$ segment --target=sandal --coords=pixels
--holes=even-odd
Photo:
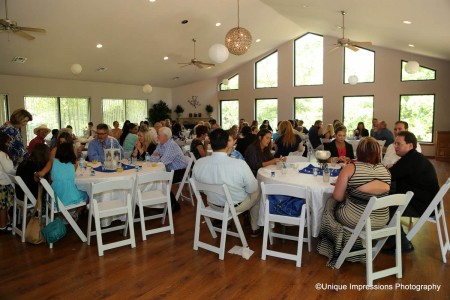
[[[11,224],[7,224],[5,227],[1,228],[0,227],[0,232],[9,233],[12,231],[12,226]]]

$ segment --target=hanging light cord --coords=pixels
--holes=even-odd
[[[238,29],[240,27],[239,24],[239,0],[237,0],[238,8]]]

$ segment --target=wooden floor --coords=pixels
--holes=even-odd
[[[103,257],[98,256],[95,238],[90,246],[81,242],[72,230],[68,230],[68,235],[51,249],[44,244],[38,245],[22,244],[17,236],[0,234],[0,299],[139,299],[342,299],[450,299],[450,254],[447,255],[448,264],[442,264],[435,224],[427,223],[412,241],[416,250],[403,256],[403,279],[398,279],[393,276],[375,281],[377,290],[357,290],[353,285],[365,285],[365,264],[345,262],[339,271],[325,267],[326,258],[318,254],[314,247],[310,254],[304,246],[302,268],[296,268],[294,262],[271,257],[264,261],[260,259],[262,238],[248,238],[250,246],[256,253],[247,261],[236,255],[226,253],[224,261],[220,261],[217,255],[204,250],[193,251],[195,208],[184,201],[181,211],[175,214],[175,235],[171,236],[168,232],[150,236],[144,243],[140,235],[140,227],[136,224],[137,248],[124,247],[107,251]],[[450,176],[450,163],[432,161],[438,171],[440,183]],[[376,259],[375,268],[386,267],[394,263],[394,257],[381,253]],[[283,245],[278,240],[275,245],[294,252],[295,247],[290,241]],[[227,237],[227,250],[240,243],[238,239]],[[440,285],[440,290],[425,291],[421,285]],[[212,240],[203,223],[202,239],[206,241]],[[446,215],[450,218],[450,192],[446,197]],[[118,239],[118,233],[108,233],[106,239]],[[86,217],[79,221],[84,229],[87,221]],[[396,287],[395,284],[404,284],[403,288]]]

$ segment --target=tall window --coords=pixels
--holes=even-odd
[[[264,120],[268,120],[270,125],[271,126],[273,130],[275,130],[278,122],[278,100],[276,99],[256,99],[256,103],[255,101],[256,107],[256,121],[257,119],[259,125],[261,125]]]
[[[323,97],[314,97],[312,98],[294,98],[294,112],[295,110],[294,118],[299,120],[303,120],[304,122],[303,126],[309,130],[310,127],[313,126],[316,120],[323,120]]]
[[[46,124],[49,129],[57,129],[64,128],[68,125],[73,126],[73,132],[76,136],[80,137],[84,135],[84,129],[87,128],[87,124],[90,120],[89,98],[48,97],[41,97],[27,96],[24,98],[25,108],[33,115],[33,121],[29,122],[27,126],[27,141],[29,142],[35,135],[33,131],[35,128],[42,124]]]
[[[419,68],[418,72],[414,73],[415,74],[410,74],[405,71],[405,67],[407,63],[407,62],[402,60],[401,67],[401,81],[410,81],[431,80],[435,80],[436,78],[436,70],[435,70],[421,66]]]
[[[239,123],[239,101],[237,100],[221,100],[220,103],[220,123],[221,127],[225,130],[229,129],[234,125],[238,125]]]
[[[144,120],[148,117],[147,104],[147,100],[125,99],[102,99],[103,122],[111,127],[114,121],[118,121],[121,126],[125,120],[129,120],[133,123],[138,123]]]
[[[348,134],[357,128],[357,124],[360,122],[364,122],[365,128],[370,128],[373,117],[373,104],[374,96],[348,96],[344,98],[344,115],[343,122],[347,128],[347,134]]]
[[[228,84],[226,85],[222,83],[219,84],[219,89],[220,91],[231,90],[238,90],[239,88],[239,74],[237,74],[230,78],[228,78]]]
[[[0,124],[4,124],[9,118],[9,111],[8,100],[8,96],[5,94],[0,94]]]
[[[299,38],[294,42],[295,62],[295,86],[306,85],[318,85],[323,84],[323,37],[312,33],[309,33]]]
[[[278,87],[278,52],[275,52],[262,59],[255,63],[255,79],[256,85],[255,83],[256,88],[261,88]]]
[[[358,47],[359,51],[354,51],[349,49],[345,47],[344,50],[345,58],[344,79],[344,83],[349,83],[348,78],[353,75],[356,75],[358,78],[358,82],[362,83],[365,82],[374,82],[375,55],[374,51],[369,50]]]
[[[435,101],[435,95],[400,95],[400,119],[408,122],[409,126],[408,130],[414,133],[419,141],[424,142],[433,142],[434,107]]]

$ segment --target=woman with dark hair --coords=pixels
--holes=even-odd
[[[381,150],[377,141],[373,138],[365,138],[359,144],[357,150],[358,161],[345,166],[338,176],[333,194],[328,200],[325,207],[319,236],[320,240],[318,246],[319,253],[328,257],[329,259],[327,266],[334,268],[336,261],[347,242],[350,236],[344,233],[343,227],[355,228],[370,199],[372,196],[381,197],[387,196],[390,190],[391,178],[389,171],[380,163],[380,154]],[[375,210],[370,216],[372,227],[375,230],[383,227],[389,221],[389,210],[387,207],[383,209]],[[365,255],[348,258],[349,261],[365,261]],[[359,238],[351,250],[363,249],[362,244]]]
[[[138,138],[137,134],[138,130],[138,126],[136,124],[132,123],[130,123],[128,127],[128,132],[124,139],[122,147],[124,152],[132,152]]]
[[[209,140],[205,138],[208,136],[208,130],[206,126],[202,125],[198,125],[195,130],[196,134],[196,138],[193,139],[190,146],[190,150],[194,155],[196,159],[199,159],[206,156],[207,154],[207,149],[209,142]]]
[[[182,129],[181,124],[177,123],[175,123],[172,127],[172,138],[175,140],[179,139],[182,135],[181,136],[182,132]]]
[[[129,120],[126,120],[122,128],[122,133],[119,139],[118,139],[121,146],[123,146],[124,141],[126,137],[129,132],[129,125],[131,124]]]
[[[52,182],[51,186],[56,194],[65,206],[76,204],[87,201],[88,197],[86,192],[78,190],[75,184],[75,174],[77,166],[76,156],[73,150],[73,146],[69,143],[63,143],[57,148],[51,172]]]
[[[331,157],[337,157],[337,162],[348,163],[354,158],[353,146],[345,141],[347,129],[344,125],[340,125],[342,126],[337,127],[335,133],[335,138],[332,142],[324,144],[324,149],[330,151],[331,155],[330,159],[331,161]]]
[[[272,134],[268,129],[264,129],[259,131],[256,139],[253,144],[249,145],[245,153],[245,159],[250,168],[255,176],[255,178],[259,168],[275,164],[280,161],[285,161],[285,158],[274,158],[271,152],[271,142]]]
[[[15,166],[16,165],[25,158],[29,155],[24,146],[21,132],[21,128],[27,125],[28,122],[33,120],[32,116],[27,110],[23,109],[16,109],[11,115],[9,121],[0,126],[0,132],[4,132],[8,135],[10,139],[9,154]]]
[[[263,120],[262,125],[266,125],[268,130],[272,132],[273,132],[273,130],[271,126],[270,125],[268,120]]]
[[[361,138],[362,137],[368,137],[369,135],[369,133],[367,129],[365,129],[365,126],[363,122],[359,122],[356,129],[354,131],[354,136],[357,137]]]
[[[247,149],[249,145],[253,143],[256,139],[257,138],[256,135],[252,134],[251,129],[251,127],[247,125],[248,126],[243,126],[241,133],[243,137],[238,139],[237,142],[236,146],[236,150],[240,152],[241,154],[246,152]]]
[[[53,129],[51,133],[52,133],[52,136],[50,142],[50,146],[49,144],[50,149],[54,147],[56,145],[57,139],[59,133],[59,129]]]
[[[8,220],[7,212],[9,208],[13,204],[14,194],[14,189],[9,180],[6,174],[11,174],[13,175],[17,172],[14,168],[13,162],[10,156],[8,151],[10,144],[11,138],[4,132],[0,132],[0,231],[5,231],[3,232],[11,231],[11,226]]]
[[[294,133],[293,128],[291,122],[287,121],[282,121],[279,126],[279,136],[275,142],[276,148],[275,157],[288,156],[290,152],[300,151],[303,149],[299,149],[301,141],[300,136]]]

